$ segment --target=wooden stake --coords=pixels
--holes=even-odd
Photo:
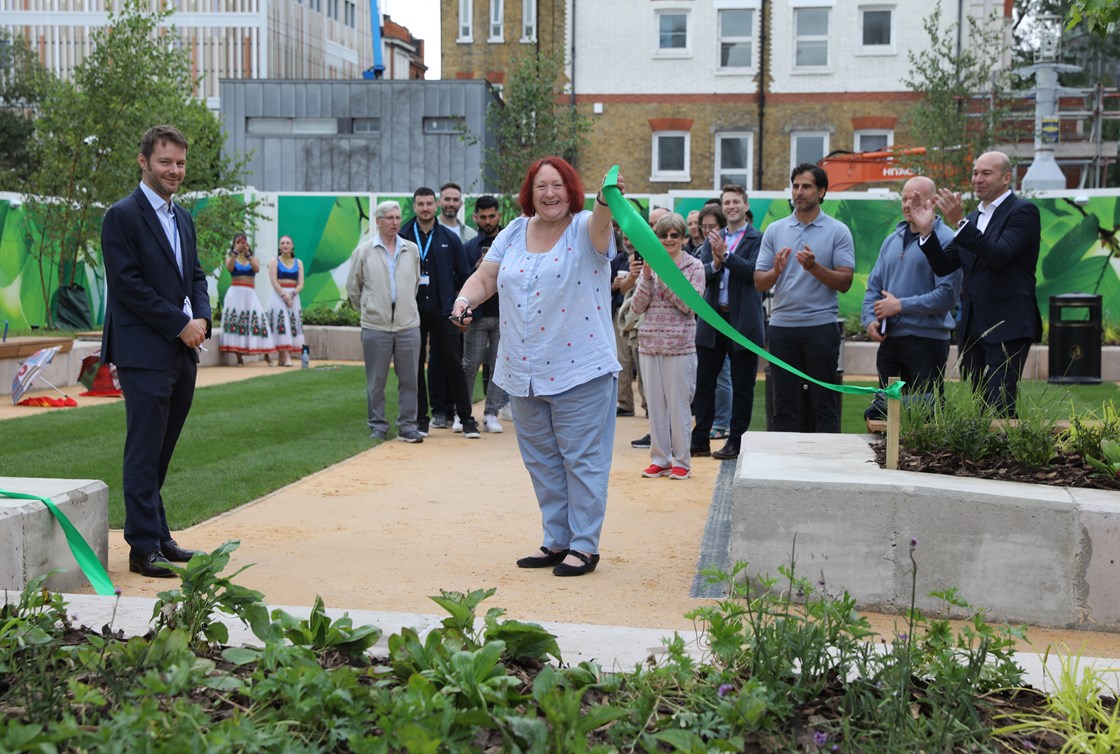
[[[901,400],[887,399],[886,453],[885,464],[886,469],[894,470],[898,469],[900,431]],[[888,383],[893,384],[899,378],[891,378]]]

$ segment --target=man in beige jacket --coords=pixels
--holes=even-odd
[[[416,299],[420,278],[420,258],[418,246],[399,236],[401,213],[398,202],[385,201],[375,207],[376,235],[357,247],[351,256],[346,288],[350,303],[360,314],[367,389],[368,419],[371,439],[382,441],[388,438],[389,424],[385,416],[385,389],[389,367],[392,360],[398,382],[397,440],[418,443],[424,440],[417,427],[418,377],[415,365],[419,362],[420,342],[420,319]]]

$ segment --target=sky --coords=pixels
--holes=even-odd
[[[440,54],[441,44],[440,15],[440,0],[379,0],[379,8],[382,14],[389,14],[393,21],[407,27],[414,36],[425,41],[425,62],[428,67],[426,78],[439,80],[441,76]]]

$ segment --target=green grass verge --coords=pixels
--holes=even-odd
[[[235,508],[378,444],[367,438],[364,369],[356,366],[331,366],[280,372],[263,377],[199,389],[164,486],[170,528],[181,529]],[[110,487],[110,527],[123,527],[124,513],[120,479],[125,426],[123,401],[74,411],[59,411],[0,422],[0,476],[99,479]],[[1069,419],[1071,402],[1077,413],[1098,412],[1106,401],[1120,399],[1116,384],[1060,386],[1027,381],[1022,388],[1023,401],[1037,405],[1050,417]],[[865,433],[863,413],[870,399],[845,395],[842,402],[842,432]],[[756,386],[751,431],[765,430],[765,385],[761,379]],[[396,417],[396,380],[391,371],[386,396],[386,416]],[[474,400],[482,399],[481,380],[477,380]]]
[[[326,367],[298,370],[198,389],[163,489],[170,529],[180,529],[218,515],[378,444],[367,437],[364,369],[360,367]],[[0,476],[100,479],[110,487],[109,526],[123,527],[122,459],[125,430],[124,402],[117,402],[73,411],[60,411],[0,422]],[[386,394],[386,416],[396,417],[396,380],[391,372]]]

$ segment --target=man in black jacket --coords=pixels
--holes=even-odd
[[[418,382],[418,432],[426,437],[429,427],[429,398],[432,409],[431,428],[445,428],[449,426],[446,404],[453,405],[462,425],[464,437],[475,439],[480,437],[478,425],[471,415],[472,407],[462,366],[462,341],[459,330],[448,320],[457,292],[471,273],[458,235],[436,222],[437,203],[435,193],[431,188],[421,187],[414,192],[414,217],[400,229],[400,235],[418,245],[421,259],[420,282],[417,295],[421,336]],[[429,368],[425,379],[425,357],[430,344]]]
[[[745,188],[734,183],[722,187],[721,208],[728,225],[721,231],[711,230],[699,252],[705,266],[706,280],[705,300],[739,332],[760,346],[764,341],[761,297],[754,284],[754,271],[762,236],[747,220],[749,204]],[[714,419],[716,382],[726,356],[730,355],[732,390],[732,416],[728,440],[723,448],[711,453],[712,457],[721,460],[735,459],[740,451],[741,436],[749,428],[753,407],[754,388],[757,372],[757,356],[718,331],[704,320],[697,323],[697,382],[693,409],[696,420],[691,443],[692,456],[709,454],[709,435]],[[712,210],[706,207],[700,214],[701,225]]]
[[[960,324],[958,330],[962,374],[970,379],[974,388],[981,388],[985,401],[1003,416],[1016,417],[1017,386],[1032,342],[1040,340],[1042,329],[1036,294],[1036,272],[1040,243],[1040,213],[1035,205],[1011,192],[1012,168],[1008,155],[995,151],[983,154],[973,163],[972,188],[981,205],[965,218],[960,194],[942,188],[936,200],[911,210],[922,251],[936,275],[946,275],[958,269],[963,270]],[[957,229],[955,237],[944,249],[933,229],[934,205],[940,209],[947,225]]]

